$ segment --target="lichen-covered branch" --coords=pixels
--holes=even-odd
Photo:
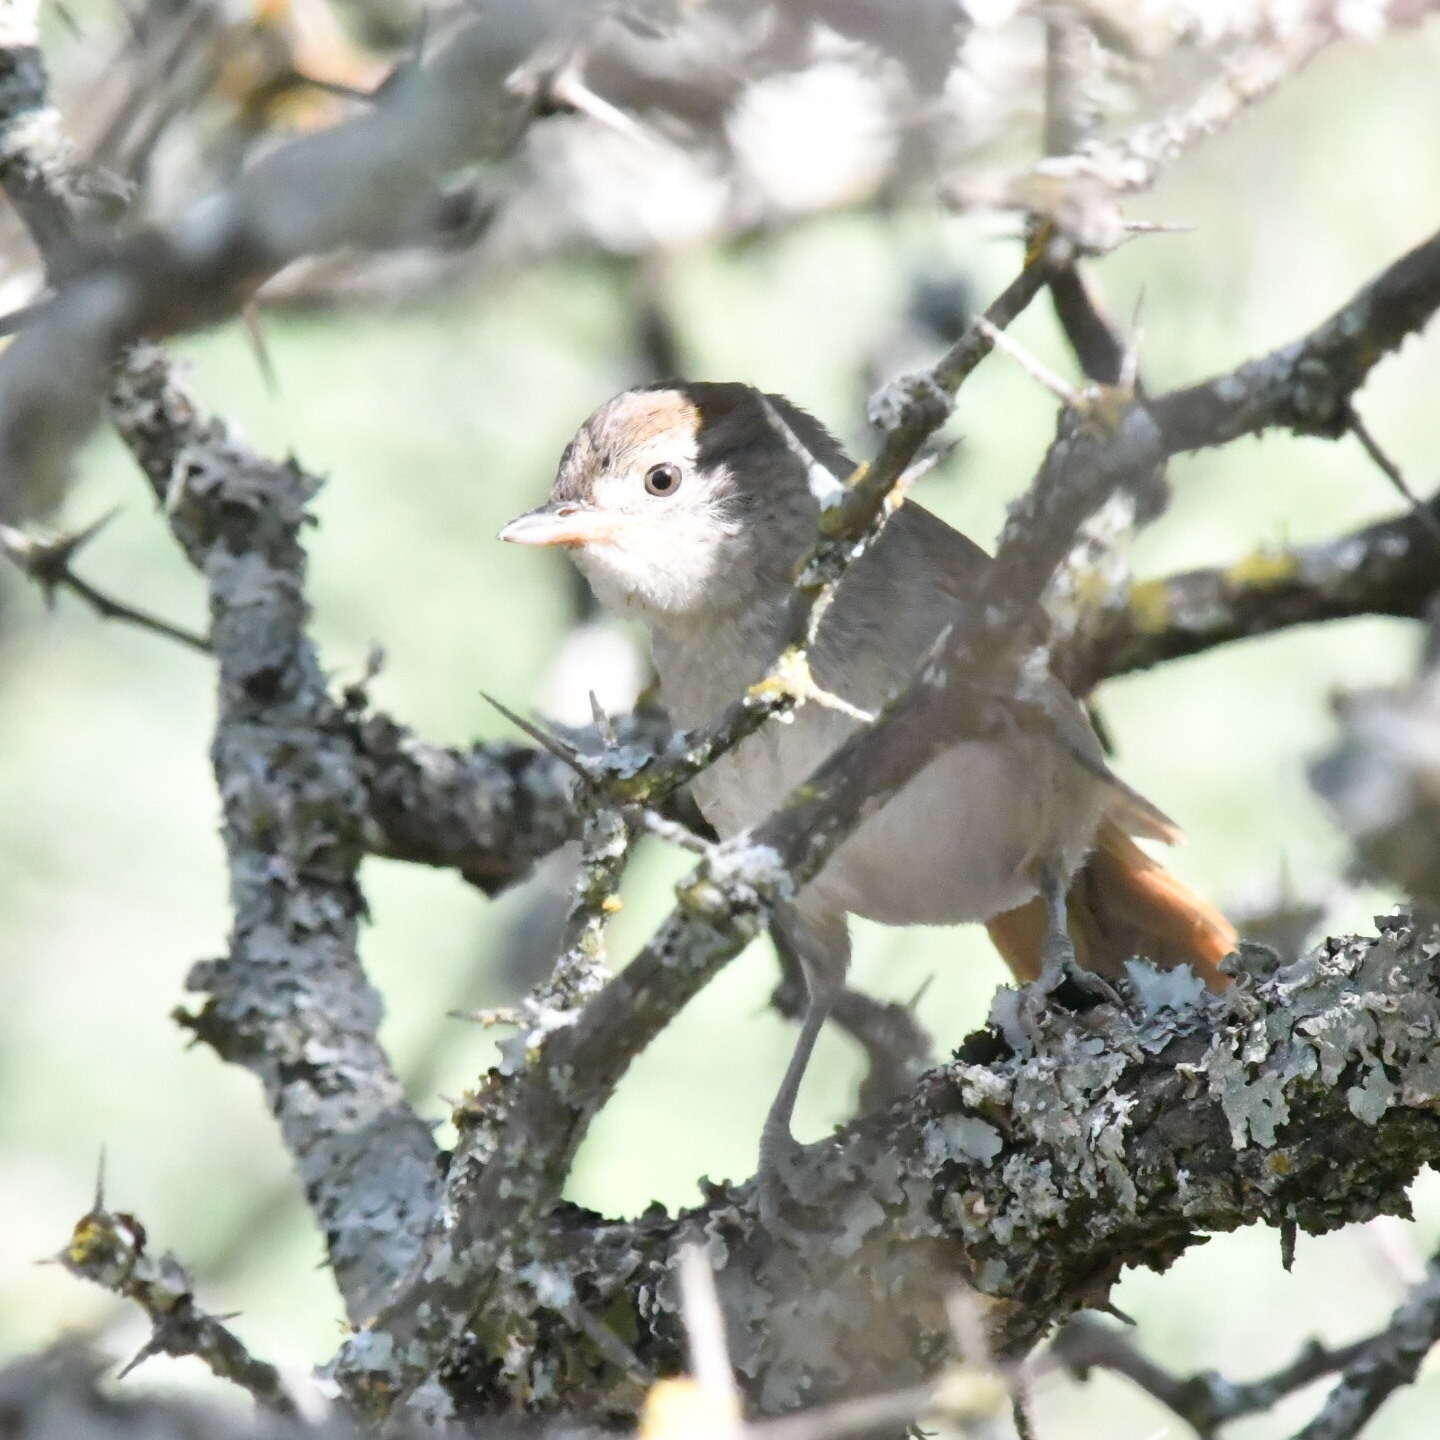
[[[1334,439],[1350,426],[1352,397],[1374,366],[1410,336],[1423,328],[1440,307],[1440,236],[1439,232],[1399,259],[1308,335],[1224,375],[1170,393],[1153,402],[1152,413],[1170,454],[1219,445],[1273,426]]]
[[[576,775],[563,761],[541,747],[488,744],[459,749],[428,743],[386,716],[374,713],[356,717],[352,731],[368,799],[367,847],[373,853],[456,870],[487,893],[494,894],[523,878],[537,860],[579,834],[580,818],[574,795]],[[668,730],[640,721],[644,736],[636,741],[657,749],[668,737]]]
[[[1182,974],[1138,972],[1135,1011],[1051,1009],[1039,1047],[1013,1049],[998,1030],[972,1037],[956,1061],[927,1075],[905,1104],[857,1122],[808,1149],[793,1236],[780,1246],[759,1222],[749,1187],[714,1186],[698,1210],[617,1223],[563,1208],[543,1219],[532,1253],[550,1256],[550,1282],[622,1335],[649,1367],[663,1374],[685,1364],[671,1260],[682,1239],[699,1239],[715,1266],[735,1363],[756,1408],[766,1413],[924,1379],[949,1345],[943,1295],[965,1277],[999,1299],[988,1320],[1001,1355],[1018,1354],[1070,1310],[1102,1302],[1125,1265],[1165,1266],[1200,1235],[1261,1222],[1321,1232],[1381,1213],[1406,1214],[1406,1187],[1418,1169],[1440,1158],[1440,931],[1398,920],[1377,937],[1332,941],[1275,974],[1243,974],[1227,997],[1207,997]],[[567,1405],[605,1411],[634,1405],[632,1383],[596,1356],[577,1373],[574,1328],[552,1308],[537,1307],[524,1334],[528,1393],[538,1398],[565,1368]],[[513,1400],[514,1378],[495,1371],[503,1339],[474,1311],[469,1349],[453,1354],[446,1374],[458,1401],[484,1407]],[[403,1373],[402,1350],[369,1336],[373,1384]]]
[[[352,1317],[369,1315],[413,1257],[436,1195],[436,1149],[428,1128],[410,1108],[378,1038],[382,1004],[358,964],[357,929],[364,906],[355,877],[361,859],[368,798],[346,717],[333,702],[306,631],[305,556],[298,536],[317,482],[296,465],[260,459],[222,421],[204,415],[180,385],[158,346],[129,348],[112,376],[111,410],[117,429],[141,465],[182,549],[208,582],[212,642],[219,669],[219,708],[212,757],[222,805],[234,919],[228,954],[194,967],[189,988],[208,992],[202,1007],[181,1019],[223,1057],[244,1065],[260,1078],[325,1239],[337,1285]],[[54,250],[79,222],[64,176],[58,123],[27,127],[24,117],[35,109],[45,114],[44,73],[26,46],[11,46],[0,56],[27,85],[7,98],[22,109],[0,118],[0,133],[26,180],[14,196],[38,244]],[[24,384],[45,384],[44,370],[24,373]],[[7,425],[24,425],[23,411],[6,410]]]
[[[0,460],[11,491],[48,497],[57,491],[74,447],[97,419],[109,369],[127,343],[196,328],[237,313],[265,279],[296,258],[346,247],[383,248],[431,241],[439,231],[442,187],[457,168],[500,157],[512,147],[529,115],[528,100],[505,87],[505,79],[538,47],[570,7],[565,1],[488,7],[454,32],[429,63],[404,68],[365,111],[352,120],[280,146],[246,169],[229,188],[197,205],[171,226],[149,228],[99,247],[68,275],[45,310],[11,343],[0,362]],[[47,158],[31,144],[24,151],[30,162],[0,165],[42,246],[68,233],[67,208],[42,168]],[[9,48],[11,63],[30,64],[29,47]],[[18,513],[13,496],[0,510]]]
[[[1105,679],[1205,651],[1223,644],[1305,624],[1368,615],[1421,618],[1440,585],[1440,541],[1425,516],[1440,517],[1440,501],[1431,500],[1423,513],[1409,512],[1320,543],[1256,551],[1230,565],[1131,582],[1081,614],[1072,642],[1056,658],[1058,671],[1076,693],[1085,693]]]
[[[136,357],[118,380],[114,405],[125,429],[148,432],[163,427],[178,443],[169,482],[166,511],[176,538],[204,574],[210,591],[211,637],[219,668],[219,707],[212,757],[221,800],[234,920],[228,955],[196,965],[186,983],[208,998],[182,1022],[226,1059],[242,1064],[260,1078],[323,1232],[338,1285],[352,1317],[369,1315],[411,1259],[434,1205],[436,1150],[428,1128],[411,1109],[378,1039],[382,1005],[358,963],[357,930],[364,907],[355,875],[362,857],[367,795],[346,717],[333,701],[305,629],[304,552],[298,536],[317,482],[294,464],[263,461],[235,440],[222,422],[197,415],[187,397],[170,387],[168,369],[158,355],[152,369]]]
[[[215,1375],[244,1389],[264,1408],[281,1415],[294,1415],[296,1408],[274,1365],[253,1358],[242,1342],[224,1323],[195,1304],[194,1282],[187,1268],[169,1252],[157,1257],[148,1250],[145,1228],[134,1216],[109,1210],[98,1193],[93,1208],[75,1224],[71,1239],[57,1258],[69,1271],[139,1305],[153,1324],[151,1338],[126,1368],[127,1372],[152,1355],[194,1356],[202,1360]]]

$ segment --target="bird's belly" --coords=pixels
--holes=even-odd
[[[853,913],[887,924],[950,924],[981,920],[1028,900],[1036,888],[1030,865],[1045,826],[1034,787],[1014,749],[984,742],[966,742],[943,754],[870,818],[839,849],[814,883],[827,899]]]
[[[1090,845],[1104,805],[1104,786],[1044,741],[1019,737],[1001,744],[984,741],[961,742],[941,755],[860,826],[837,850],[807,889],[827,905],[889,925],[946,924],[981,921],[1028,901],[1036,892],[1036,862],[1042,859],[1068,873],[1079,865]],[[701,778],[696,798],[723,835],[752,825],[783,803],[786,793],[809,773],[798,752],[815,755],[803,737],[763,732]]]

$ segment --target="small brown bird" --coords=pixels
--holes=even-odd
[[[1215,989],[1227,983],[1217,966],[1236,944],[1233,926],[1136,845],[1131,835],[1173,841],[1179,832],[1160,812],[1110,773],[1084,710],[1056,679],[1048,708],[1086,767],[1050,739],[1018,731],[1002,739],[964,740],[939,756],[840,845],[822,870],[777,917],[805,970],[811,999],[795,1052],[762,1134],[761,1171],[772,1175],[790,1142],[790,1116],[803,1071],[849,959],[848,914],[896,925],[983,922],[1018,979],[1059,976],[1070,963],[1112,979],[1138,954],[1165,968],[1188,963]],[[742,384],[671,381],[623,393],[591,415],[563,454],[549,504],[511,521],[500,538],[521,544],[566,546],[605,606],[648,625],[664,703],[678,727],[702,726],[764,674],[777,655],[796,566],[816,540],[819,506],[804,463],[774,417],[838,480],[853,471],[838,443],[815,419],[786,400]],[[912,676],[929,646],[961,609],[989,558],[979,547],[913,502],[906,502],[843,578],[809,655],[815,682],[846,708],[806,702],[789,723],[768,725],[695,779],[700,808],[723,837],[758,823]]]

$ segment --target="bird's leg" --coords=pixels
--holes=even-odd
[[[806,912],[789,904],[777,911],[775,924],[793,955],[799,960],[807,991],[807,1002],[799,1036],[782,1081],[769,1110],[761,1132],[757,1184],[762,1216],[769,1222],[776,1217],[783,1193],[787,1188],[785,1170],[798,1148],[790,1129],[794,1106],[818,1036],[842,986],[849,959],[848,926],[843,912]]]
[[[931,982],[925,980],[909,1002],[883,1001],[844,983],[835,990],[827,1019],[859,1045],[866,1055],[867,1072],[859,1088],[857,1114],[882,1109],[908,1093],[917,1077],[933,1064],[932,1041],[914,1013],[920,997]],[[787,1020],[802,1021],[808,1007],[809,990],[803,967],[784,926],[771,923],[770,932],[782,975],[769,1001],[771,1007]]]
[[[833,1004],[835,989],[828,985],[815,986],[813,977],[807,973],[809,993],[799,1035],[780,1087],[771,1105],[762,1128],[759,1153],[759,1173],[763,1178],[777,1172],[798,1146],[790,1130],[795,1102],[816,1041]]]
[[[1039,984],[1045,994],[1052,995],[1068,982],[1093,999],[1121,1006],[1120,998],[1110,984],[1095,972],[1081,968],[1069,930],[1068,907],[1069,883],[1056,865],[1044,864],[1038,870],[1038,888],[1046,909],[1047,925]]]
[[[1038,889],[1046,910],[1046,935],[1043,949],[1041,982],[1051,991],[1078,970],[1076,951],[1069,932],[1068,919],[1068,886],[1057,868],[1049,864],[1041,866],[1038,878]]]

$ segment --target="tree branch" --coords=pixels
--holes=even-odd
[[[685,1365],[671,1259],[686,1236],[701,1240],[714,1263],[735,1362],[756,1408],[764,1414],[922,1381],[949,1342],[943,1294],[965,1278],[998,1297],[987,1322],[1002,1356],[1016,1356],[1069,1311],[1102,1302],[1125,1265],[1165,1266],[1199,1235],[1263,1221],[1319,1233],[1381,1213],[1407,1214],[1406,1185],[1440,1154],[1440,988],[1430,957],[1440,932],[1398,920],[1376,938],[1331,941],[1275,975],[1244,974],[1224,998],[1140,972],[1137,1008],[1126,1015],[1104,1006],[1077,1015],[1052,1007],[1038,1048],[1017,1054],[995,1029],[971,1038],[956,1061],[926,1076],[905,1105],[860,1120],[807,1149],[794,1234],[778,1245],[758,1219],[750,1187],[712,1186],[700,1208],[671,1218],[654,1208],[635,1222],[613,1223],[565,1206],[545,1218],[531,1254],[548,1256],[547,1273],[593,1315],[602,1315],[658,1373]],[[544,1307],[495,1333],[483,1308],[468,1312],[474,1342],[453,1356],[446,1377],[459,1404],[509,1404],[512,1383],[494,1364],[502,1335],[525,1348],[527,1384],[542,1392],[565,1375],[567,1408],[607,1411],[634,1405],[630,1381],[600,1362],[578,1368],[572,1327]],[[380,1332],[364,1335],[373,1385],[403,1375],[403,1352]]]
[[[1100,50],[1090,29],[1078,13],[1058,7],[1045,16],[1045,112],[1044,145],[1047,157],[1067,157],[1081,148],[1095,129],[1099,114],[1093,93]],[[1110,385],[1119,383],[1125,359],[1125,344],[1103,312],[1078,258],[1075,263],[1059,271],[1049,283],[1055,314],[1085,376],[1093,382]]]
[[[338,1288],[353,1319],[371,1314],[418,1248],[436,1193],[436,1147],[428,1129],[409,1106],[377,1036],[382,1004],[360,968],[356,944],[362,901],[356,882],[367,803],[356,751],[305,633],[304,554],[298,537],[317,482],[294,465],[265,461],[246,448],[220,420],[204,416],[175,380],[163,351],[143,344],[128,350],[115,370],[111,406],[117,429],[145,471],[177,540],[210,587],[211,638],[219,666],[219,708],[212,757],[222,804],[234,921],[228,956],[194,966],[187,984],[210,995],[199,1012],[179,1017],[198,1037],[260,1078],[324,1235]],[[16,110],[0,116],[5,152],[26,178],[14,196],[36,240],[51,254],[80,223],[62,182],[65,156],[57,123],[26,125],[32,111],[48,115],[43,71],[30,46],[0,47],[0,72],[24,82],[0,93]],[[22,384],[46,384],[45,375],[18,365]],[[10,431],[27,422],[0,397]],[[38,134],[47,148],[32,154],[24,148]],[[12,345],[0,368],[18,364]]]
[[[580,817],[575,795],[576,776],[568,765],[542,748],[501,744],[476,745],[464,750],[429,744],[381,713],[356,717],[352,729],[368,799],[367,848],[373,853],[433,866],[452,867],[487,894],[495,894],[524,878],[536,861],[580,834]],[[652,717],[632,716],[616,723],[646,752],[661,749],[670,737],[670,729]]]
[[[1222,1426],[1234,1420],[1270,1410],[1287,1395],[1348,1366],[1372,1341],[1361,1341],[1332,1350],[1312,1340],[1291,1361],[1272,1374],[1256,1381],[1236,1382],[1208,1369],[1185,1377],[1176,1376],[1141,1353],[1126,1332],[1082,1314],[1069,1321],[1059,1332],[1048,1351],[1074,1378],[1084,1381],[1094,1369],[1106,1369],[1125,1377],[1187,1423],[1202,1440],[1210,1440]]]
[[[1083,695],[1105,679],[1204,652],[1230,642],[1276,632],[1299,625],[1373,614],[1420,619],[1440,585],[1440,546],[1431,527],[1440,514],[1439,495],[1424,507],[1316,544],[1258,551],[1228,566],[1195,570],[1161,578],[1130,582],[1081,615],[1073,640],[1057,658],[1057,670],[1072,690]]]
[[[335,1278],[352,1318],[369,1315],[411,1259],[428,1222],[436,1190],[436,1150],[428,1128],[410,1108],[377,1036],[383,1005],[359,966],[356,932],[364,907],[356,879],[367,807],[358,755],[305,632],[304,553],[298,536],[318,482],[294,465],[264,461],[237,443],[222,422],[201,416],[172,384],[162,356],[151,350],[152,365],[135,355],[117,380],[115,406],[125,428],[156,438],[163,429],[177,453],[166,506],[172,531],[209,585],[212,641],[219,667],[219,706],[212,757],[219,791],[234,917],[228,956],[195,965],[186,986],[209,994],[200,1011],[177,1017],[224,1058],[242,1064],[260,1079],[326,1238]]]
[[[0,515],[20,513],[20,496],[53,496],[60,487],[70,455],[98,417],[106,376],[127,343],[197,328],[237,313],[264,280],[298,257],[348,247],[387,248],[435,238],[443,182],[457,168],[507,154],[528,119],[528,101],[503,85],[519,63],[531,56],[569,6],[566,0],[489,8],[456,30],[430,63],[403,68],[363,115],[280,146],[246,169],[230,188],[206,200],[169,227],[151,227],[77,257],[50,305],[0,356],[0,463],[14,495],[0,503]],[[32,162],[0,167],[42,247],[77,236],[63,200],[48,182],[46,163],[60,164],[22,130],[23,152]],[[11,47],[6,52],[16,75],[29,66],[29,94],[43,93],[43,70],[31,47]]]
[[[0,1411],[5,1417],[7,1440],[360,1440],[353,1427],[335,1420],[317,1425],[266,1411],[247,1413],[248,1407],[207,1403],[197,1398],[173,1393],[121,1390],[100,1378],[110,1368],[108,1358],[69,1340],[0,1368]]]
[[[75,554],[96,535],[112,517],[112,513],[72,534],[40,539],[0,523],[0,549],[26,575],[38,585],[47,604],[52,605],[55,592],[61,589],[69,591],[92,609],[101,619],[117,619],[205,654],[210,654],[210,644],[206,638],[105,594],[74,573],[71,567]]]
[[[1376,363],[1425,326],[1440,306],[1440,236],[1439,232],[1407,253],[1308,335],[1226,374],[1173,392],[1155,401],[1151,408],[1169,454],[1219,445],[1276,425],[1303,434],[1337,438],[1349,428],[1352,398]]]
[[[98,1189],[92,1209],[76,1225],[70,1241],[57,1258],[69,1271],[139,1305],[152,1322],[152,1337],[122,1372],[122,1376],[151,1355],[196,1356],[218,1377],[242,1388],[263,1408],[281,1415],[294,1415],[297,1409],[273,1365],[254,1359],[237,1336],[219,1319],[203,1311],[195,1304],[193,1279],[187,1269],[170,1253],[157,1258],[148,1252],[145,1228],[134,1216],[108,1210]]]
[[[1371,871],[1398,884],[1405,893],[1433,907],[1440,907],[1440,736],[1440,610],[1431,602],[1429,628],[1416,679],[1390,688],[1344,696],[1337,705],[1340,733],[1338,743],[1310,767],[1311,786],[1324,798],[1352,838],[1362,861]]]
[[[1440,1261],[1431,1259],[1425,1279],[1415,1287],[1384,1330],[1357,1347],[1357,1353],[1346,1363],[1342,1378],[1328,1396],[1319,1414],[1295,1436],[1295,1440],[1352,1440],[1394,1391],[1413,1382],[1432,1347],[1440,1340]]]
[[[1113,140],[1098,140],[1082,145],[1067,171],[1100,181],[1113,195],[1147,190],[1187,148],[1227,128],[1250,107],[1307,64],[1322,48],[1340,38],[1343,32],[1328,16],[1307,16],[1293,25],[1265,27],[1263,41],[1242,46],[1237,53],[1220,58],[1220,74],[1202,85],[1187,104],[1170,109],[1160,118],[1137,126]],[[1410,20],[1413,7],[1406,6],[1400,20]]]

